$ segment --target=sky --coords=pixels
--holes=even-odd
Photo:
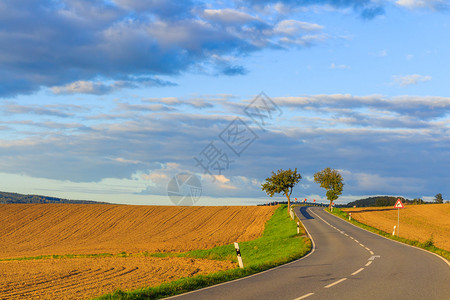
[[[337,204],[374,195],[389,195],[430,200],[438,193],[450,199],[450,99],[448,70],[450,66],[450,0],[246,0],[224,1],[110,0],[96,1],[74,0],[3,0],[0,7],[0,191],[140,205],[248,205],[284,199],[280,197],[269,198],[261,189],[261,185],[276,169],[297,169],[302,176],[291,197],[326,202],[325,192],[313,180],[313,174],[327,167],[338,169],[344,179],[344,190]]]

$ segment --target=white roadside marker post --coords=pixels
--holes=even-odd
[[[237,242],[234,242],[234,244],[236,251],[238,261],[239,265],[240,268],[244,268],[243,263],[243,262],[240,251],[239,246]]]
[[[392,235],[395,235],[396,225],[394,225],[394,227]]]
[[[297,234],[301,233],[300,232],[300,224],[301,223],[297,222]]]
[[[351,213],[349,213],[349,222],[351,219]]]

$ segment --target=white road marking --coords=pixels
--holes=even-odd
[[[369,252],[371,253],[369,254],[374,255],[374,252],[372,251]]]
[[[366,250],[371,251],[368,247],[365,247]]]
[[[355,275],[362,271],[363,269],[364,271],[364,268],[360,268],[360,269],[352,273],[351,275]]]
[[[344,235],[348,237],[349,235],[345,233]]]
[[[339,280],[324,287],[325,288],[329,288],[342,282],[346,280],[348,278],[343,278]]]
[[[367,267],[368,266],[372,263],[372,261],[368,261],[365,266]]]
[[[299,300],[304,299],[312,295],[314,295],[314,293],[308,293],[310,294],[306,294],[302,296],[295,299],[293,300]]]
[[[353,240],[358,243],[359,243],[359,241],[355,239]]]

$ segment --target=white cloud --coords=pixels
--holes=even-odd
[[[415,84],[431,81],[433,77],[426,75],[428,76],[425,76],[417,74],[413,74],[409,75],[399,76],[400,75],[393,76],[393,80],[395,84],[402,86],[417,85]]]
[[[330,67],[332,69],[351,69],[351,67],[347,65],[342,64],[338,65],[334,64],[336,63],[332,63]]]
[[[450,5],[447,0],[397,0],[395,3],[399,6],[408,8],[409,9],[424,8],[428,8],[433,10],[448,9]]]
[[[349,182],[350,187],[353,192],[368,191],[372,191],[376,194],[377,192],[381,193],[384,191],[396,191],[396,194],[401,195],[407,193],[421,193],[425,187],[424,181],[418,178],[410,177],[403,177],[383,176],[378,174],[361,172],[353,173],[347,170],[341,172],[347,182]]]
[[[193,158],[213,140],[223,151],[231,151],[216,137],[235,117],[234,110],[238,115],[247,102],[229,95],[196,96],[172,99],[162,98],[152,99],[128,98],[131,106],[113,106],[122,102],[111,100],[109,104],[112,112],[119,107],[130,109],[127,118],[117,120],[107,117],[90,121],[89,116],[99,113],[97,109],[57,106],[36,107],[23,105],[11,107],[8,103],[0,107],[3,118],[0,126],[15,126],[11,140],[3,139],[0,145],[0,167],[4,173],[20,173],[57,180],[54,190],[62,193],[66,186],[61,181],[85,183],[75,190],[86,189],[83,199],[87,199],[90,192],[95,197],[102,191],[109,194],[108,187],[100,182],[106,178],[116,177],[115,185],[120,189],[122,178],[128,187],[133,183],[135,187],[124,189],[123,194],[132,193],[163,196],[167,194],[167,183],[178,172],[192,172],[203,178],[204,195],[214,197],[262,197],[261,182],[274,170],[281,168],[298,167],[304,178],[298,188],[300,194],[318,194],[320,189],[313,183],[311,175],[319,169],[327,166],[349,170],[362,176],[347,182],[345,190],[354,194],[383,193],[395,194],[400,186],[406,192],[408,185],[398,179],[403,177],[420,179],[421,195],[446,191],[445,173],[450,162],[447,153],[450,137],[448,118],[450,114],[450,97],[414,97],[410,96],[388,97],[380,95],[356,96],[348,94],[334,94],[271,98],[284,112],[277,125],[258,133],[258,138],[240,158],[229,152],[230,167],[215,179],[203,175],[204,170],[197,166]],[[214,104],[213,112],[208,110],[144,111],[138,113],[144,104],[173,103],[177,105],[187,105],[196,99]],[[60,111],[74,114],[67,124],[61,121],[48,124],[46,118]],[[71,124],[74,118],[87,122],[84,127]],[[372,190],[371,180],[379,185],[380,189]],[[417,168],[421,168],[421,173],[413,176]],[[44,108],[58,110],[40,112]],[[36,113],[45,113],[42,117]]]
[[[254,21],[263,22],[259,18],[255,17],[243,12],[237,10],[231,9],[204,9],[204,17],[208,19],[213,20],[218,22],[230,24],[234,26]]]
[[[284,34],[290,36],[295,36],[300,34],[301,33],[315,31],[319,31],[323,29],[323,26],[317,24],[304,22],[295,20],[283,20],[276,25],[274,29],[274,32],[278,34]]]

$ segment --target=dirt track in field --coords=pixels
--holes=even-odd
[[[196,249],[205,249],[238,241],[245,241],[258,238],[263,232],[266,221],[270,218],[277,207],[176,207],[74,204],[1,204],[0,209],[0,259],[38,256],[44,255],[87,254],[111,253],[114,257],[71,258],[0,261],[0,299],[83,299],[95,297],[118,290],[130,290],[148,286],[153,286],[180,278],[200,274],[206,274],[235,267],[231,262],[169,257],[161,258],[144,256],[142,252],[183,252]],[[127,257],[116,256],[123,252],[134,255]]]
[[[436,247],[450,251],[450,204],[429,204],[425,205],[407,205],[404,209],[400,209],[400,236],[412,240],[424,242],[433,236],[433,241]],[[344,211],[352,213],[352,218],[362,223],[366,224],[392,234],[394,225],[397,225],[397,209],[389,207],[369,207],[367,208],[355,208],[343,209]]]
[[[236,267],[230,262],[193,259],[173,257],[167,258],[145,257],[105,257],[103,258],[50,259],[19,261],[6,261],[0,262],[0,299],[89,299],[104,294],[113,292],[119,288],[123,290],[132,290],[147,286],[154,286],[164,282],[199,274],[206,274]]]
[[[149,252],[182,252],[195,249],[205,249],[238,241],[253,240],[262,234],[265,222],[270,219],[276,207],[180,207],[71,204],[2,204],[0,208],[0,258],[24,257],[44,255],[49,255],[109,253],[116,254],[124,251],[128,253]]]

